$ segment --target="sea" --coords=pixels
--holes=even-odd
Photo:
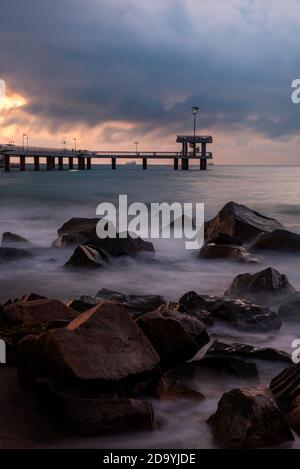
[[[186,250],[184,240],[174,239],[153,240],[156,262],[149,262],[143,259],[119,258],[109,268],[78,271],[67,270],[64,266],[73,249],[49,249],[57,235],[57,229],[71,217],[95,217],[98,204],[105,202],[117,203],[119,194],[127,194],[129,202],[159,202],[204,203],[205,219],[209,220],[229,201],[238,202],[280,221],[288,229],[300,234],[300,166],[214,166],[205,171],[194,169],[187,171],[176,171],[166,166],[149,166],[146,172],[135,166],[120,166],[114,171],[104,166],[95,167],[89,171],[29,171],[21,172],[15,169],[8,173],[0,171],[0,222],[1,232],[10,231],[21,235],[38,247],[34,257],[0,265],[0,302],[32,292],[52,298],[68,301],[81,295],[95,295],[102,287],[128,294],[162,294],[167,301],[177,301],[185,292],[193,290],[200,294],[221,295],[238,273],[255,272],[271,266],[286,274],[291,284],[300,291],[299,257],[291,255],[277,256],[268,255],[260,256],[261,265],[249,265],[199,259],[197,251]],[[228,376],[216,378],[193,379],[192,386],[206,396],[198,403],[153,401],[158,427],[156,431],[86,438],[66,438],[51,428],[47,429],[47,447],[77,448],[210,448],[214,447],[206,420],[216,410],[218,401],[223,393],[230,389],[253,383]],[[261,334],[241,332],[230,326],[220,325],[213,328],[210,336],[229,342],[241,342],[261,346],[271,346],[292,353],[292,340],[300,338],[300,321],[284,321],[279,331]],[[8,423],[16,432],[16,427],[20,434],[26,433],[37,439],[46,432],[39,417],[32,418],[19,407],[14,405],[13,419],[8,412],[4,397],[9,395],[12,383],[5,385],[0,382],[0,407],[14,423]],[[260,376],[260,384],[266,384],[287,365],[281,363],[256,361]],[[298,437],[286,447],[300,447]],[[201,358],[207,347],[200,351],[196,358]]]

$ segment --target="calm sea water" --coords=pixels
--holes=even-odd
[[[227,201],[234,200],[278,219],[289,229],[300,233],[300,167],[215,166],[205,173],[194,170],[187,172],[176,171],[166,167],[150,167],[147,172],[139,169],[119,167],[116,172],[104,167],[90,171],[21,172],[0,173],[0,209],[1,231],[17,232],[39,246],[48,247],[56,237],[56,230],[71,217],[94,217],[97,205],[104,201],[116,202],[118,194],[128,194],[129,202],[205,202],[205,218],[210,219]],[[287,274],[291,283],[300,291],[300,273],[298,259],[292,257],[262,257],[263,265],[258,267],[199,260],[193,252],[185,250],[183,242],[176,240],[154,241],[156,258],[163,263],[151,264],[121,258],[110,269],[76,273],[67,271],[62,267],[70,254],[70,250],[52,250],[42,249],[35,258],[0,266],[0,301],[32,291],[51,297],[66,300],[85,294],[94,294],[101,288],[108,288],[127,293],[162,294],[169,300],[176,301],[185,291],[194,290],[201,293],[221,295],[236,274],[247,271],[256,271],[270,265]],[[154,402],[156,414],[161,423],[160,430],[153,433],[120,437],[98,438],[76,441],[56,441],[55,446],[104,447],[212,447],[210,433],[205,422],[207,418],[216,408],[217,402],[223,392],[240,384],[237,380],[226,379],[217,381],[195,382],[194,386],[206,395],[206,400],[196,405]],[[275,346],[291,352],[291,340],[300,337],[299,324],[288,323],[283,325],[279,333],[269,334],[243,334],[228,327],[213,330],[229,340],[238,340],[254,344]],[[283,365],[259,363],[261,371],[261,382],[265,383],[281,369]]]

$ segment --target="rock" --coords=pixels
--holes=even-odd
[[[264,304],[271,304],[277,302],[285,297],[288,297],[296,293],[295,289],[292,286],[285,275],[270,267],[268,268],[253,274],[247,273],[237,275],[225,292],[224,295],[236,298],[244,298],[256,302]]]
[[[162,305],[166,303],[163,297],[159,295],[126,295],[122,293],[110,290],[104,289],[100,289],[96,295],[99,300],[104,299],[108,299],[117,301],[123,304],[130,313],[134,315],[139,315],[156,309]]]
[[[271,232],[260,234],[254,241],[250,248],[251,252],[270,251],[277,254],[286,253],[290,253],[294,255],[300,254],[300,235],[283,229],[277,229]]]
[[[159,372],[159,357],[147,338],[138,326],[130,317],[124,306],[113,302],[106,301],[79,315],[65,327],[44,332],[39,336],[24,339],[19,345],[20,368],[23,382],[30,384],[44,379],[50,381],[55,386],[73,386],[80,387],[88,391],[104,393],[118,393],[122,395],[132,393],[151,379],[156,377]]]
[[[8,247],[0,247],[0,263],[2,263],[16,260],[25,258],[29,258],[33,257],[33,254],[28,250],[20,248]]]
[[[276,446],[294,440],[292,433],[285,421],[284,417],[277,406],[271,392],[266,388],[262,386],[251,386],[251,387],[239,389],[234,389],[223,394],[218,404],[218,408],[215,414],[208,419],[208,423],[211,428],[214,441],[219,447],[226,448],[262,448]]]
[[[216,236],[212,238],[207,241],[208,244],[229,245],[236,246],[242,246],[243,244],[241,240],[240,239],[225,233],[219,232]]]
[[[29,439],[27,439],[13,435],[0,434],[0,449],[2,450],[31,449],[40,449],[40,446],[33,441]]]
[[[218,340],[215,340],[207,351],[206,356],[229,356],[249,358],[256,358],[266,360],[276,361],[291,362],[291,356],[286,352],[278,350],[273,348],[265,347],[256,347],[251,345],[239,343],[233,343],[229,344],[222,342]]]
[[[25,303],[31,301],[43,299],[47,299],[47,298],[38,294],[34,293],[28,293],[19,298],[16,302],[20,302]]]
[[[240,246],[233,246],[225,244],[215,244],[210,242],[203,245],[199,253],[199,257],[205,259],[221,259],[228,260],[233,262],[252,263],[259,263],[259,260],[254,257],[244,248]]]
[[[271,380],[270,388],[274,395],[277,403],[281,410],[285,411],[289,410],[293,407],[295,399],[300,398],[300,364],[294,364],[285,369]]]
[[[69,307],[76,311],[81,313],[86,311],[92,308],[95,304],[93,303],[88,303],[80,299],[73,299],[68,302],[67,305]]]
[[[290,410],[285,414],[286,420],[287,422],[294,431],[299,435],[300,435],[300,397],[298,397],[294,399],[293,404]]]
[[[283,319],[283,320],[292,319],[292,320],[297,319],[300,317],[300,299],[294,299],[296,300],[291,300],[284,303],[279,307],[278,312],[279,317]]]
[[[3,247],[11,247],[23,245],[24,246],[30,246],[31,243],[26,239],[21,236],[11,232],[4,232],[2,236],[1,245]]]
[[[95,435],[101,433],[139,431],[147,431],[155,429],[155,424],[152,404],[135,399],[125,398],[98,399],[78,398],[66,398],[63,403],[67,416],[68,420],[76,431],[85,435]]]
[[[179,303],[181,306],[181,312],[194,316],[199,319],[203,321],[207,325],[213,325],[213,317],[209,310],[214,301],[215,301],[219,298],[206,295],[198,295],[195,291],[191,291],[186,293],[179,299]]]
[[[103,239],[97,238],[87,242],[83,245],[88,246],[98,251],[102,251],[103,250],[110,255],[113,256],[133,255],[142,252],[148,252],[153,253],[154,251],[153,245],[151,242],[145,241],[140,237],[134,238],[130,236],[130,233],[126,233],[126,237],[120,237],[121,233],[117,233],[117,238],[107,238]]]
[[[266,307],[262,305],[254,304],[246,300],[224,297],[215,301],[210,310],[210,311],[216,319],[221,319],[228,322],[238,329],[245,330],[262,331],[275,330],[281,328],[281,322],[277,314]]]
[[[105,267],[110,260],[108,254],[103,250],[97,250],[89,246],[85,245],[78,245],[75,249],[72,255],[66,263],[65,266],[70,267],[96,268]]]
[[[157,386],[156,391],[156,397],[161,400],[180,400],[182,399],[187,400],[198,401],[204,399],[203,394],[191,388],[178,380],[174,379],[170,377],[164,376],[160,380]]]
[[[4,307],[2,313],[2,317],[5,324],[12,325],[22,324],[28,326],[34,325],[39,326],[46,326],[51,322],[57,320],[65,320],[70,321],[76,317],[78,313],[65,305],[65,304],[57,300],[51,299],[38,299],[38,300],[23,302],[18,302]]]
[[[61,247],[70,246],[83,243],[89,240],[95,239],[97,237],[96,230],[97,223],[99,222],[100,218],[72,218],[64,223],[57,231],[58,235],[58,239],[53,242],[53,247]]]
[[[199,360],[195,360],[179,365],[168,372],[172,377],[192,378],[195,377],[198,381],[201,377],[204,381],[209,377],[213,377],[215,379],[221,376],[223,377],[227,375],[245,379],[245,378],[256,379],[258,378],[258,373],[256,363],[247,362],[240,358],[223,356],[213,357],[206,357]]]
[[[164,306],[160,306],[157,310],[150,312],[144,314],[137,319],[137,323],[151,342],[161,359],[161,364],[163,368],[169,368],[181,362],[191,359],[205,344],[209,342],[209,337],[202,322],[195,318],[181,313],[174,309],[169,309]]]
[[[243,242],[251,241],[254,237],[261,233],[267,233],[277,229],[284,229],[283,225],[276,220],[265,216],[257,212],[252,210],[245,206],[231,201],[226,204],[211,221],[205,223],[205,239],[211,239],[219,235],[219,233],[224,233],[239,239]]]

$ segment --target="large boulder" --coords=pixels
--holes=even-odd
[[[252,386],[247,388],[237,389],[224,393],[219,402],[217,412],[209,418],[208,421],[212,431],[214,441],[219,447],[226,448],[262,448],[276,446],[294,440],[293,435],[286,422],[283,415],[280,411],[276,404],[272,394],[266,387],[258,386]]]
[[[70,246],[83,243],[89,240],[95,239],[97,237],[96,230],[97,223],[99,222],[100,218],[71,218],[60,227],[57,231],[58,237],[53,243],[53,247],[61,247]]]
[[[19,354],[21,375],[24,383],[33,384],[42,380],[48,380],[56,386],[69,386],[82,387],[86,390],[98,390],[102,394],[106,392],[113,392],[126,395],[133,392],[137,387],[141,387],[158,374],[160,358],[147,338],[139,327],[130,317],[124,306],[113,302],[106,301],[79,315],[65,327],[47,331],[38,336],[24,339],[19,345]]]
[[[85,243],[83,245],[88,246],[98,251],[104,251],[113,256],[133,255],[142,252],[147,252],[154,253],[153,243],[146,241],[139,237],[132,237],[130,233],[128,232],[125,237],[120,237],[121,233],[117,233],[117,238],[110,238],[108,237],[104,239],[96,238]]]
[[[266,307],[262,305],[254,304],[246,300],[240,299],[235,299],[227,297],[223,297],[215,301],[211,306],[210,311],[215,318],[216,319],[223,320],[229,323],[238,329],[244,330],[263,331],[275,330],[281,328],[281,322],[277,314]]]
[[[271,380],[270,388],[273,393],[280,408],[285,411],[290,410],[294,405],[295,399],[300,398],[300,364],[294,364],[285,369]]]
[[[3,247],[11,247],[30,246],[30,242],[28,240],[21,236],[17,234],[10,232],[4,232],[2,236],[1,245]]]
[[[258,212],[254,211],[243,205],[231,201],[224,206],[213,219],[205,224],[205,238],[209,240],[217,236],[221,233],[224,233],[239,239],[243,242],[246,242],[251,240],[261,233],[267,233],[277,229],[284,229],[283,225],[276,220],[268,217]]]
[[[181,362],[191,359],[203,346],[209,342],[209,337],[202,322],[195,318],[179,312],[175,309],[170,309],[163,305],[156,310],[152,312],[145,313],[137,319],[137,323],[151,342],[161,359],[161,363],[164,368],[170,368]]]
[[[260,234],[253,242],[249,249],[253,252],[268,251],[279,254],[284,253],[289,253],[295,255],[300,253],[300,235],[283,229],[276,229],[275,231]]]
[[[179,300],[179,304],[182,312],[194,316],[199,319],[203,321],[206,325],[213,325],[213,317],[209,310],[213,304],[218,298],[213,296],[205,295],[200,295],[193,291],[189,291],[182,296]]]
[[[101,249],[97,250],[87,245],[80,245],[75,248],[73,253],[69,259],[65,264],[66,267],[96,268],[105,267],[110,260],[108,255],[105,251]]]
[[[252,345],[239,343],[233,343],[229,344],[222,342],[216,339],[212,344],[207,351],[206,356],[227,356],[234,357],[251,358],[267,360],[274,361],[291,362],[291,356],[286,352],[272,348],[268,347],[257,347]]]
[[[225,233],[221,232],[219,232],[216,236],[208,240],[207,243],[211,243],[221,245],[241,246],[243,245],[242,241],[239,239],[235,237]]]
[[[257,264],[260,261],[254,257],[244,248],[240,246],[234,246],[226,244],[216,244],[209,242],[202,246],[199,252],[199,257],[205,259],[220,259],[227,260],[232,262],[251,263]]]
[[[224,294],[231,297],[238,298],[244,298],[256,302],[264,304],[271,304],[297,293],[290,283],[285,275],[280,273],[276,270],[270,267],[268,268],[253,274],[247,273],[237,275],[227,289]]]

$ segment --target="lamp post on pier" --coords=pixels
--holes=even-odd
[[[138,153],[138,148],[139,142],[137,141],[135,141],[134,144],[136,148],[136,156]]]
[[[193,113],[194,121],[194,138],[196,134],[196,117],[199,110],[199,107],[197,106],[192,106],[192,108],[191,108]]]

